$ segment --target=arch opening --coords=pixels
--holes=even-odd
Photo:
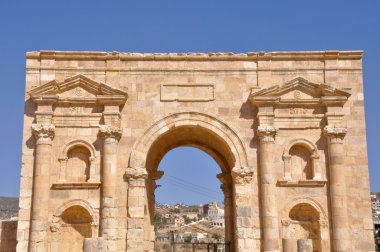
[[[236,165],[237,161],[236,157],[232,152],[226,141],[212,131],[198,125],[184,126],[174,127],[158,137],[152,144],[148,152],[146,162],[146,166],[148,177],[146,184],[148,205],[147,224],[151,231],[150,235],[146,233],[147,239],[152,239],[155,235],[155,220],[156,198],[155,194],[157,187],[156,181],[166,174],[158,169],[159,165],[164,156],[170,151],[179,147],[192,147],[200,150],[204,152],[215,161],[215,165],[219,167],[220,170],[214,174],[219,180],[219,184],[222,189],[223,207],[219,204],[209,204],[209,207],[213,213],[211,217],[207,215],[207,222],[215,227],[224,227],[224,230],[218,232],[223,234],[219,236],[217,231],[215,234],[204,232],[200,232],[218,239],[220,241],[230,243],[233,248],[234,238],[235,222],[234,217],[234,204],[231,171]],[[223,221],[219,220],[223,211]],[[181,178],[183,182],[187,178]]]

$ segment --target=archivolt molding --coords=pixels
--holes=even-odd
[[[92,158],[96,158],[96,151],[93,145],[84,140],[80,139],[76,139],[66,144],[62,150],[61,154],[61,158],[66,158],[68,153],[70,149],[76,146],[82,146],[86,148],[90,151],[91,155]]]
[[[61,216],[65,210],[71,207],[75,206],[79,206],[85,209],[89,214],[92,218],[92,225],[95,226],[99,225],[98,215],[97,214],[89,202],[85,200],[79,199],[75,199],[67,202],[66,202],[59,207],[57,208],[52,217],[52,222],[50,228],[52,232],[56,232],[59,231],[61,224]]]
[[[319,156],[316,145],[312,142],[311,141],[304,138],[296,138],[298,139],[294,139],[288,142],[284,150],[283,156],[289,156],[289,152],[291,148],[295,145],[300,145],[307,148],[310,152],[312,154],[312,158],[314,159],[319,158]]]
[[[195,112],[183,112],[170,115],[158,121],[147,130],[135,143],[130,156],[129,167],[146,167],[146,161],[149,149],[154,142],[156,140],[163,134],[169,131],[174,127],[185,126],[200,126],[213,132],[226,142],[235,158],[236,162],[235,166],[248,167],[246,151],[242,142],[235,131],[230,128],[227,124],[216,118],[206,114]]]
[[[320,203],[314,199],[309,197],[299,197],[292,200],[292,201],[285,206],[283,213],[287,214],[288,215],[293,208],[294,207],[300,204],[307,204],[311,206],[319,213],[320,217],[320,222],[326,222],[328,219],[326,213]]]

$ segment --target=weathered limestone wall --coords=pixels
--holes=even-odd
[[[280,251],[287,236],[299,230],[288,214],[298,204],[308,204],[318,211],[321,242],[319,251],[330,251],[335,246],[334,239],[341,239],[334,228],[333,213],[341,212],[348,221],[342,228],[347,231],[345,245],[335,251],[373,251],[372,220],[370,206],[368,168],[367,163],[361,52],[340,52],[336,51],[227,54],[153,54],[40,51],[27,53],[26,86],[19,217],[17,239],[17,251],[33,250],[30,246],[30,230],[34,171],[38,138],[32,135],[31,127],[33,123],[54,125],[51,148],[50,167],[45,176],[46,196],[47,226],[40,227],[46,234],[46,251],[58,248],[62,222],[59,217],[69,206],[80,205],[93,217],[91,237],[103,236],[107,239],[106,246],[108,251],[125,251],[126,247],[141,244],[142,232],[145,241],[151,240],[150,234],[136,210],[144,209],[149,200],[139,201],[133,195],[144,195],[140,179],[151,179],[152,173],[141,174],[131,179],[125,177],[126,168],[156,169],[156,167],[138,167],[142,162],[136,161],[132,167],[129,159],[131,152],[152,126],[165,132],[165,126],[186,114],[183,124],[198,120],[216,130],[215,121],[221,122],[225,130],[230,129],[241,143],[247,167],[237,167],[238,174],[235,178],[232,169],[242,164],[228,160],[224,172],[234,177],[231,203],[238,211],[231,211],[237,251]],[[311,153],[315,177],[313,182],[289,179],[286,172],[291,157],[284,155],[286,147],[299,138],[305,139],[312,144],[302,143]],[[91,174],[88,183],[70,183],[68,177],[70,144],[78,140],[85,141],[91,154]],[[293,85],[290,93],[280,93],[281,99],[302,100],[275,108],[274,113],[268,106],[254,105],[250,100],[251,94],[276,85]],[[76,105],[72,97],[83,101],[94,98],[104,86],[96,91],[91,89],[98,82],[120,91],[108,91],[117,94],[124,92],[128,94],[126,102],[119,107],[104,98],[94,104]],[[341,106],[331,105],[327,111],[322,103],[309,109],[307,100],[325,95],[320,82],[340,90],[338,95],[349,93],[348,98]],[[51,82],[51,92],[68,99],[45,101],[33,101],[28,92]],[[340,127],[346,130],[338,150],[331,143],[330,133],[324,134],[324,126]],[[203,140],[206,149],[211,147],[214,138],[206,134],[197,136],[195,131],[193,136]],[[331,180],[331,167],[344,168],[340,180]],[[343,211],[331,206],[331,195],[341,199]],[[88,90],[70,89],[70,82],[88,85]],[[144,252],[151,250],[151,243],[145,242]],[[257,128],[261,125],[272,125],[274,128]],[[232,142],[227,146],[232,149],[239,144]],[[338,158],[331,161],[331,149]],[[157,149],[157,159],[165,152]],[[99,124],[112,127],[101,130]],[[248,179],[239,179],[243,172]],[[125,242],[126,237],[132,238],[130,243]],[[59,90],[60,84],[67,89]],[[293,93],[294,89],[301,93]]]
[[[0,251],[5,252],[12,252],[16,251],[17,239],[17,220],[4,220],[0,221]]]

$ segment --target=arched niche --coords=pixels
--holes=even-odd
[[[290,141],[286,144],[282,157],[284,162],[284,178],[280,181],[279,185],[298,186],[323,186],[325,183],[324,177],[320,168],[320,157],[318,153],[318,149],[314,143],[307,139],[302,138],[298,138]]]
[[[329,250],[329,228],[327,216],[321,205],[315,200],[311,198],[296,198],[285,207],[283,213],[286,217],[282,219],[282,238],[284,251],[296,251],[297,240],[303,240],[308,239],[312,240],[313,246],[313,251],[320,252]]]
[[[51,247],[56,251],[77,251],[78,249],[82,249],[84,238],[98,237],[98,229],[99,225],[98,220],[98,213],[94,211],[89,202],[80,199],[76,199],[67,202],[58,207],[54,213],[52,218],[52,222],[50,226],[50,229],[52,233],[52,243]]]
[[[58,183],[54,184],[53,187],[58,189],[81,188],[97,188],[100,183],[100,172],[97,170],[96,165],[97,159],[96,155],[96,151],[93,145],[84,140],[80,139],[76,139],[65,144],[62,149],[59,159],[60,164],[59,177]],[[83,173],[81,177],[77,175],[73,176],[74,172],[79,172]],[[73,166],[78,165],[78,168]]]

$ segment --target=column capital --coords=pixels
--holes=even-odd
[[[134,180],[143,179],[143,180],[147,179],[148,175],[146,169],[141,167],[127,167],[126,170],[125,175],[128,180]]]
[[[273,126],[258,126],[257,130],[257,134],[262,142],[274,143],[275,139],[275,135],[277,134],[278,128]]]
[[[331,142],[329,143],[337,143],[342,144],[343,142],[343,140],[347,132],[347,128],[341,127],[337,127],[325,126],[324,130],[323,128],[323,133],[326,138]]]
[[[121,137],[122,133],[122,129],[118,127],[107,125],[99,125],[99,135],[103,137],[104,137],[105,140],[111,140],[119,141]]]
[[[252,168],[250,167],[234,167],[231,172],[232,177],[236,184],[241,184],[250,183],[253,177],[254,172]]]
[[[32,130],[32,132],[35,137],[37,141],[37,144],[51,144],[53,137],[54,139],[55,131],[55,126],[52,124],[32,124],[31,128]]]

